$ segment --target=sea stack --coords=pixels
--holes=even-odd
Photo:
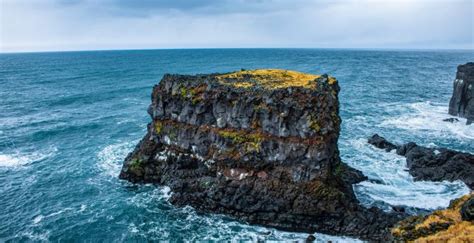
[[[459,65],[457,69],[456,78],[454,82],[453,94],[449,104],[449,114],[454,116],[458,116],[462,117],[467,118],[467,124],[471,124],[474,120],[474,62],[470,62],[463,65]]]
[[[199,211],[226,214],[247,222],[293,231],[314,232],[353,236],[364,239],[381,240],[390,235],[389,228],[401,218],[397,215],[385,213],[376,208],[367,209],[359,205],[351,185],[365,179],[362,173],[341,162],[337,145],[340,129],[338,93],[340,89],[336,79],[327,75],[315,75],[286,70],[264,69],[220,74],[198,75],[165,75],[159,84],[153,87],[152,102],[148,110],[152,120],[149,124],[147,134],[127,157],[119,177],[132,182],[154,183],[169,186],[173,192],[169,202],[178,206],[191,205]]]

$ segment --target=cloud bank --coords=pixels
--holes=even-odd
[[[292,0],[101,0],[1,0],[0,28],[1,36],[0,47],[2,52],[113,49],[182,48],[259,47],[360,48],[461,49],[474,49],[473,16],[474,10],[473,0]]]

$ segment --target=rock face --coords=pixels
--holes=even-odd
[[[456,78],[454,81],[454,85],[453,94],[449,104],[449,114],[451,115],[463,117],[467,118],[467,124],[471,124],[474,120],[474,62],[470,62],[463,65],[459,65],[457,69]]]
[[[400,222],[391,230],[395,240],[405,242],[409,241],[422,242],[474,242],[474,223],[472,219],[466,219],[463,214],[466,210],[470,210],[471,216],[474,210],[474,193],[451,201],[449,207],[444,210],[438,210],[428,215],[422,216],[412,216]]]
[[[400,215],[388,214],[376,208],[367,209],[360,206],[353,193],[352,185],[367,178],[362,173],[340,162],[337,144],[340,126],[338,95],[339,89],[338,83],[333,77],[313,75],[281,70],[255,70],[221,74],[199,75],[165,75],[159,84],[153,88],[152,101],[148,111],[152,119],[147,133],[132,153],[127,156],[119,178],[135,182],[155,183],[169,186],[173,192],[170,202],[178,206],[190,205],[202,212],[210,212],[227,214],[250,223],[264,225],[286,230],[350,235],[365,239],[380,240],[389,235],[389,228],[400,219]]]
[[[399,146],[389,142],[384,138],[376,134],[367,141],[371,144],[386,151],[390,151],[395,149],[397,154],[401,155],[406,157],[409,173],[417,180],[441,181],[446,180],[450,181],[461,180],[471,189],[474,189],[474,155],[467,153],[460,152],[443,148],[428,148],[419,146],[412,142]]]

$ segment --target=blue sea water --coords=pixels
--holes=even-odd
[[[167,202],[170,192],[168,188],[149,185],[135,185],[117,179],[123,159],[145,133],[148,117],[146,110],[149,103],[152,86],[158,83],[164,73],[206,73],[258,68],[281,68],[313,73],[327,73],[338,78],[341,88],[340,93],[342,128],[339,144],[342,159],[352,166],[361,170],[372,179],[381,180],[383,184],[364,182],[354,186],[358,197],[364,205],[377,205],[386,209],[390,205],[404,205],[429,210],[447,206],[450,200],[470,191],[462,182],[415,182],[406,170],[404,158],[392,153],[386,153],[367,144],[366,139],[376,132],[397,143],[413,141],[426,146],[439,146],[474,153],[474,125],[466,126],[463,118],[460,123],[448,123],[440,121],[448,117],[447,108],[457,65],[474,60],[474,51],[392,51],[370,50],[272,49],[193,49],[187,50],[157,50],[0,54],[0,241],[20,240],[48,241],[83,240],[94,241],[159,240],[304,240],[308,234],[285,232],[263,227],[248,225],[220,215],[197,214],[191,207],[175,208]],[[318,241],[355,241],[349,238],[316,234]]]

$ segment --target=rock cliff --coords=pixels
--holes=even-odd
[[[471,124],[474,120],[474,62],[470,62],[463,65],[459,65],[457,69],[456,78],[454,82],[453,94],[449,104],[449,114],[451,115],[463,117],[467,118],[467,124]]]
[[[324,75],[313,75],[290,71],[266,69],[219,74],[199,75],[165,75],[159,84],[153,87],[152,102],[148,110],[152,120],[148,126],[148,132],[132,152],[127,156],[119,177],[134,182],[156,183],[169,186],[173,192],[170,202],[178,206],[190,205],[202,212],[210,212],[227,214],[250,223],[259,224],[287,230],[349,235],[365,239],[380,240],[389,235],[389,228],[400,219],[400,215],[389,214],[375,208],[367,209],[359,205],[351,185],[366,179],[362,173],[341,162],[337,145],[340,129],[339,104],[338,100],[339,86],[335,78]]]
[[[406,157],[409,173],[417,180],[441,181],[446,180],[450,181],[461,180],[471,189],[474,189],[474,155],[443,148],[428,148],[420,146],[412,142],[402,145],[396,145],[389,142],[384,138],[375,133],[368,141],[371,144],[387,151],[396,150],[396,153]]]

